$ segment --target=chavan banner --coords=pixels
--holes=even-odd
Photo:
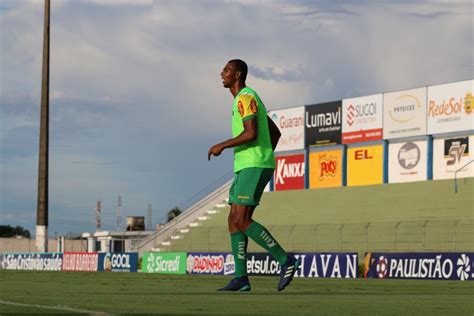
[[[365,258],[365,278],[410,279],[452,280],[474,280],[474,253],[446,253],[441,252],[437,253],[366,253]]]

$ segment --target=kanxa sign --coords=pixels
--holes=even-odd
[[[0,268],[8,270],[25,270],[48,271],[61,271],[62,269],[63,253],[31,253],[15,254],[7,253],[5,254],[0,254]]]
[[[341,123],[342,111],[342,101],[335,102],[331,102],[306,106],[305,111],[305,147],[316,146],[324,146],[341,144],[341,131],[342,127]]]
[[[234,259],[232,254],[226,253],[188,253],[186,265],[186,269],[189,274],[215,274],[224,275],[233,274],[235,270],[234,263]]]
[[[301,260],[301,265],[294,277],[332,278],[357,278],[357,269],[358,257],[357,253],[295,253],[294,255]],[[251,275],[279,275],[280,271],[280,265],[272,256],[267,253],[251,253],[247,255],[247,272]]]
[[[125,272],[137,272],[138,257],[138,253],[99,253],[98,267],[98,271]]]
[[[274,175],[275,187],[275,191],[286,190],[304,189],[305,161],[305,154],[298,154],[296,155],[280,156],[276,157],[276,167]]]
[[[370,278],[415,279],[450,280],[459,280],[463,281],[470,280],[474,280],[474,253],[469,253],[367,253],[365,259],[365,277]]]

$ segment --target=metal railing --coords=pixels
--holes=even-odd
[[[472,160],[470,161],[463,166],[456,170],[454,176],[455,192],[456,194],[458,191],[458,183],[457,179],[458,180],[457,176],[458,172],[462,170],[469,165],[474,162],[474,160]]]

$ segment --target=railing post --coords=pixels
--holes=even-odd
[[[314,241],[313,247],[313,251],[316,252],[317,252],[317,234],[320,224],[317,224],[314,231],[314,237],[313,241]]]
[[[401,223],[402,222],[397,222],[396,227],[395,237],[394,244],[394,251],[398,250],[397,249],[398,234],[398,230]]]
[[[426,220],[424,223],[423,228],[423,235],[422,248],[424,252],[426,245],[426,228],[429,221],[430,220]]]
[[[345,225],[346,224],[342,224],[339,229],[340,229],[339,242],[339,248],[341,252],[342,250],[342,232]]]
[[[365,252],[368,252],[368,231],[370,224],[370,222],[366,224],[365,229]]]
[[[457,232],[458,226],[460,222],[460,220],[457,220],[455,224],[454,234],[453,239],[453,251],[456,251],[457,247],[456,248],[457,244],[456,246]]]
[[[293,225],[291,229],[291,251],[294,252],[294,230],[296,226],[297,225]]]

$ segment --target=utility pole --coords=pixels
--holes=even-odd
[[[122,219],[121,215],[122,201],[121,195],[119,195],[118,198],[118,204],[116,212],[116,231],[120,231],[122,226]]]
[[[148,204],[147,215],[147,221],[146,230],[152,230],[152,204]]]
[[[45,0],[44,28],[43,49],[42,78],[40,125],[39,157],[38,178],[37,214],[36,233],[36,247],[39,252],[48,252],[48,189],[49,177],[48,173],[49,167],[49,76],[50,46],[50,0]]]

